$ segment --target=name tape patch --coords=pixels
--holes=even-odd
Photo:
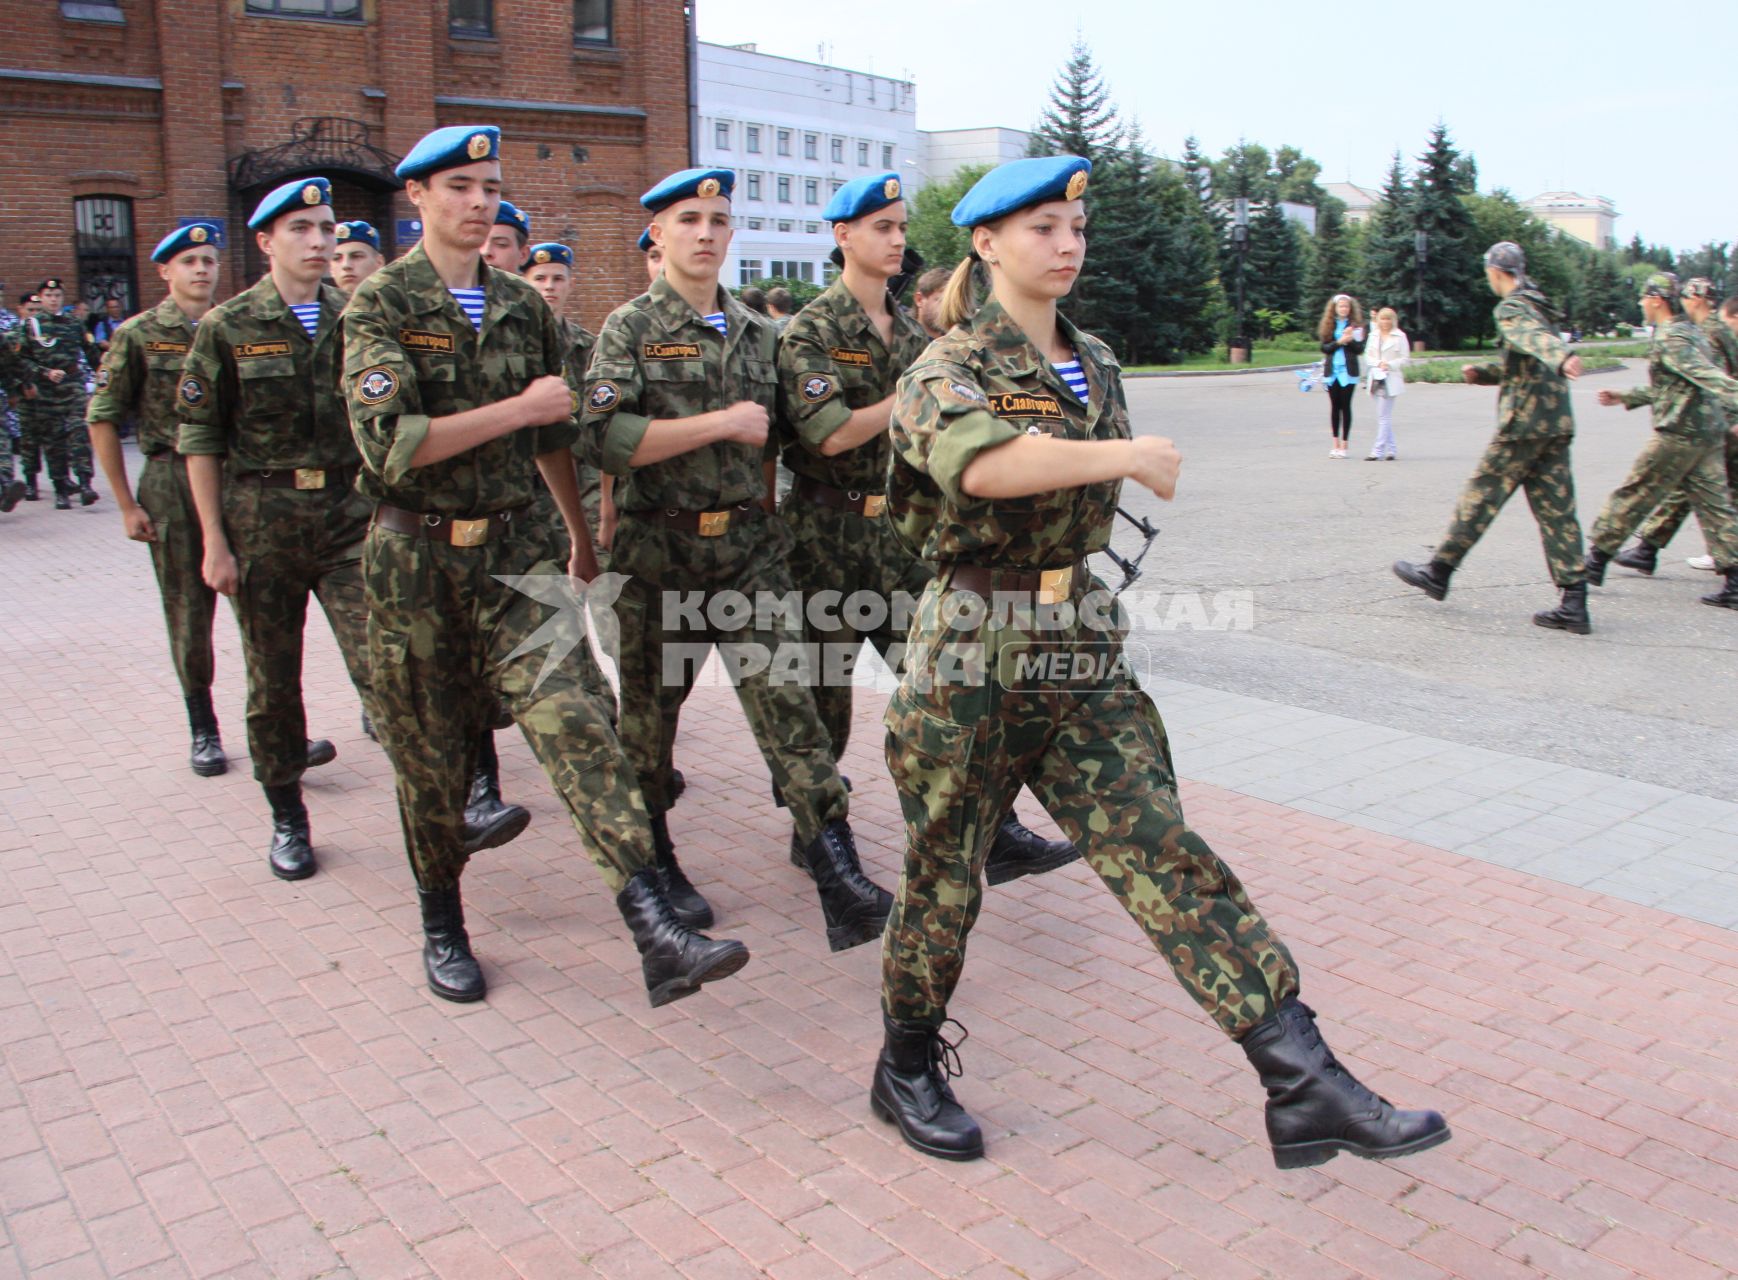
[[[1000,418],[1038,416],[1051,419],[1062,419],[1064,414],[1061,404],[1055,396],[1020,392],[990,394],[989,399],[990,411]]]
[[[400,346],[411,352],[450,354],[456,353],[455,337],[450,333],[408,329],[400,329]]]
[[[266,341],[239,344],[234,349],[234,354],[237,359],[253,359],[288,356],[292,354],[290,342],[283,340],[270,340]]]
[[[670,360],[699,359],[704,354],[699,343],[677,342],[644,342],[642,348],[642,358],[649,360]]]
[[[842,366],[868,368],[872,366],[872,359],[870,351],[839,348],[835,347],[829,349],[829,356],[837,364]]]
[[[154,340],[147,343],[146,348],[148,354],[179,354],[184,355],[190,350],[190,343],[182,341]]]

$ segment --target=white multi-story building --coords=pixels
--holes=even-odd
[[[753,45],[723,46],[699,43],[698,166],[732,168],[737,175],[733,199],[734,239],[720,278],[730,288],[773,276],[823,283],[830,278],[831,229],[820,217],[833,192],[853,178],[887,170],[900,171],[912,195],[923,184],[921,139],[916,126],[914,86],[906,80],[759,53]]]
[[[1599,250],[1615,248],[1615,222],[1618,215],[1614,202],[1608,198],[1565,191],[1550,191],[1522,203],[1525,208],[1564,234],[1572,236]]]
[[[929,131],[923,135],[924,153],[924,177],[926,182],[945,182],[963,168],[974,165],[997,165],[1027,156],[1031,138],[1030,132],[1002,127]]]

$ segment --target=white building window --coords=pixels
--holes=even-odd
[[[870,144],[866,141],[859,141],[857,145],[857,162],[859,166],[865,168],[869,166]]]
[[[745,127],[745,151],[751,154],[759,154],[761,150],[761,127],[750,125]]]
[[[844,140],[841,138],[835,137],[831,139],[831,159],[834,164],[843,164],[843,156]]]
[[[777,198],[779,202],[790,203],[792,198],[791,189],[791,180],[789,176],[782,175],[777,178]]]
[[[894,147],[890,144],[883,144],[882,149],[882,168],[888,170],[892,169],[894,165]]]
[[[805,179],[804,189],[805,203],[811,205],[819,204],[819,180],[814,178]]]
[[[730,150],[730,125],[725,122],[717,122],[715,126],[715,145],[718,150]]]
[[[793,222],[789,220],[780,220],[777,224],[777,230],[782,233],[790,233],[793,229]]]
[[[746,178],[746,193],[748,199],[757,201],[761,199],[761,175],[757,173],[749,173]]]
[[[844,182],[838,179],[833,179],[830,183],[830,192],[835,194],[842,189]]]
[[[739,262],[739,286],[746,286],[765,277],[762,260],[752,259],[744,259]]]
[[[809,234],[818,234],[821,228],[819,222],[808,222],[804,224],[804,231]]]
[[[778,156],[791,156],[791,145],[792,131],[788,129],[777,129],[776,134],[776,145]]]
[[[747,218],[747,228],[750,230],[761,230],[763,226],[763,219],[757,218]]]
[[[818,135],[808,132],[804,137],[804,159],[814,160],[818,159]]]

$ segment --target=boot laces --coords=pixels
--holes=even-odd
[[[932,1033],[930,1043],[930,1060],[932,1073],[939,1077],[944,1084],[946,1080],[963,1076],[963,1064],[958,1050],[970,1036],[968,1030],[956,1020],[947,1017]],[[942,1033],[942,1028],[950,1025],[958,1030],[958,1038],[950,1042]]]
[[[1326,1074],[1344,1080],[1349,1088],[1358,1095],[1384,1107],[1392,1107],[1388,1100],[1366,1086],[1345,1068],[1321,1035],[1317,1026],[1315,1012],[1307,1006],[1299,1004],[1306,1016],[1305,1030],[1307,1043],[1312,1046],[1319,1046],[1323,1054],[1323,1067]]]

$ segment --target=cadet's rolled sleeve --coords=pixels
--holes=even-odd
[[[222,368],[214,326],[207,324],[198,329],[178,380],[175,412],[178,420],[177,451],[184,455],[220,455],[227,453],[227,435],[221,401],[223,389]]]
[[[401,414],[389,419],[376,418],[364,425],[353,421],[353,433],[363,457],[372,462],[384,482],[390,486],[401,484],[415,469],[413,458],[429,434],[431,418],[424,414]]]
[[[652,419],[639,414],[616,412],[598,427],[601,432],[600,471],[618,477],[629,475],[633,469],[631,460],[647,433]]]
[[[915,468],[925,473],[958,506],[979,500],[960,487],[964,472],[979,455],[1021,436],[1024,432],[989,413],[987,397],[966,371],[953,366],[932,366],[902,377],[896,394],[894,448]]]
[[[353,436],[364,465],[389,486],[401,485],[414,469],[412,459],[429,434],[431,417],[423,411],[416,373],[386,315],[382,300],[365,281],[343,313],[344,363],[343,391]]]
[[[632,472],[631,459],[647,433],[652,418],[644,414],[643,378],[627,326],[618,313],[610,316],[599,333],[588,370],[581,406],[581,432],[593,440],[600,471],[619,478]]]
[[[826,440],[849,422],[852,412],[844,399],[844,389],[836,363],[810,330],[806,329],[796,332],[787,331],[779,345],[777,361],[781,408],[785,418],[798,440],[809,453],[820,455]]]
[[[537,428],[537,436],[536,453],[540,455],[559,450],[572,450],[580,439],[580,430],[576,419],[570,417],[557,423],[545,425]]]
[[[136,332],[123,328],[115,334],[103,359],[97,377],[97,388],[87,406],[86,423],[104,422],[118,424],[124,421],[136,400],[143,374],[143,354],[135,337]]]
[[[807,416],[796,416],[795,425],[798,439],[811,453],[820,454],[825,441],[850,421],[853,412],[841,399],[836,397],[829,400]]]

